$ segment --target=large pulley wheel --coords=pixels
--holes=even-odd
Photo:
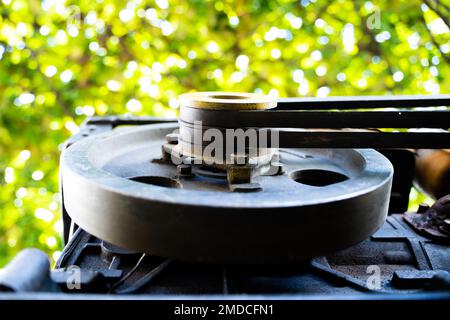
[[[383,155],[372,149],[280,149],[280,160],[284,173],[272,176],[258,176],[253,179],[262,188],[255,192],[232,192],[228,187],[226,175],[204,166],[194,166],[189,174],[182,173],[172,163],[161,161],[161,147],[166,141],[166,136],[179,126],[175,123],[118,128],[110,132],[85,138],[64,151],[61,160],[61,171],[64,202],[68,213],[76,224],[93,235],[118,246],[163,257],[190,261],[218,263],[272,263],[304,260],[351,246],[369,237],[383,224],[387,213],[393,169],[390,163]]]

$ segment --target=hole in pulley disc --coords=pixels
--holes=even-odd
[[[305,170],[298,170],[290,173],[289,177],[296,182],[307,185],[321,187],[326,186],[347,180],[349,179],[346,175],[336,172],[327,170],[317,169],[309,169]]]
[[[135,177],[129,178],[129,180],[147,184],[170,188],[181,188],[181,184],[177,181],[173,179],[167,177],[157,176],[139,176]]]

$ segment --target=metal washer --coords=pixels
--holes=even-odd
[[[179,99],[181,106],[203,109],[220,110],[253,110],[270,109],[276,107],[277,103],[276,99],[269,96],[251,93],[237,92],[193,92],[180,95]]]

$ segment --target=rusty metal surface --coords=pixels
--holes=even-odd
[[[412,213],[405,213],[404,218],[417,232],[432,238],[444,241],[450,241],[450,194],[437,200],[433,206],[425,210],[422,208],[424,212]]]
[[[303,260],[350,246],[366,238],[381,226],[386,216],[393,168],[385,157],[373,150],[331,149],[282,150],[281,161],[285,167],[286,173],[276,176],[260,176],[254,179],[261,187],[261,192],[230,192],[226,180],[202,174],[203,168],[191,168],[196,178],[183,178],[172,164],[153,160],[161,157],[161,146],[166,140],[165,136],[176,128],[176,124],[162,124],[131,128],[125,128],[83,139],[64,151],[61,161],[64,207],[75,223],[96,236],[120,246],[165,257],[191,261],[243,263],[265,263]],[[341,173],[349,178],[345,181],[320,187],[296,182],[291,172],[302,169],[316,169]],[[143,178],[147,183],[135,181]],[[179,184],[182,188],[171,188]]]

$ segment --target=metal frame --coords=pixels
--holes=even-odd
[[[273,266],[263,269],[252,266],[243,270],[232,266],[210,266],[194,265],[148,256],[145,262],[140,253],[132,252],[112,246],[79,229],[71,240],[56,265],[57,270],[52,272],[52,280],[55,274],[61,275],[55,281],[60,286],[52,288],[51,293],[23,294],[25,299],[37,299],[52,295],[57,299],[66,299],[71,297],[59,291],[66,285],[66,278],[72,275],[70,271],[64,272],[70,265],[78,265],[84,273],[101,274],[103,277],[86,277],[83,286],[97,292],[105,288],[105,283],[113,284],[118,293],[127,293],[126,297],[119,294],[118,299],[136,298],[141,299],[176,299],[180,297],[170,283],[165,288],[163,284],[165,279],[177,278],[179,273],[200,268],[206,273],[214,286],[212,294],[199,293],[201,289],[181,296],[194,299],[255,299],[262,298],[267,300],[278,299],[333,299],[344,300],[348,298],[360,300],[375,299],[410,299],[415,300],[450,299],[450,293],[446,287],[440,287],[437,282],[433,282],[435,276],[442,274],[442,270],[448,270],[449,264],[439,257],[448,252],[448,248],[444,249],[439,247],[439,243],[417,234],[403,221],[402,215],[396,214],[389,217],[382,229],[365,242],[356,250],[351,249],[333,256],[317,258],[310,263],[297,265]],[[295,284],[296,276],[309,275],[322,282],[329,289],[335,285],[340,288],[346,287],[352,290],[344,294],[332,293],[329,290],[307,296],[300,287],[298,293],[283,294],[274,292],[262,294],[250,292],[243,296],[246,286],[239,280],[248,273],[250,277],[255,276],[256,285],[262,285],[266,278],[280,279],[291,277]],[[345,266],[351,266],[351,261],[355,259],[364,265],[376,264],[380,250],[398,250],[403,247],[391,246],[397,243],[406,245],[405,251],[390,251],[389,260],[385,260],[386,266],[397,265],[397,271],[392,270],[383,276],[383,283],[380,289],[367,288],[367,283]],[[164,288],[166,294],[162,295],[151,289]],[[121,280],[131,273],[134,279]],[[199,281],[199,288],[210,283]],[[312,279],[305,277],[302,281],[309,283]],[[92,297],[104,299],[105,295],[96,295]],[[361,261],[359,254],[370,259]],[[448,280],[443,280],[440,285],[445,283],[448,287]],[[77,290],[72,293],[77,300]],[[91,259],[92,255],[103,258]],[[200,275],[195,272],[190,276]],[[189,286],[189,281],[182,283]],[[262,283],[256,280],[261,277]],[[124,262],[120,266],[117,261]]]

